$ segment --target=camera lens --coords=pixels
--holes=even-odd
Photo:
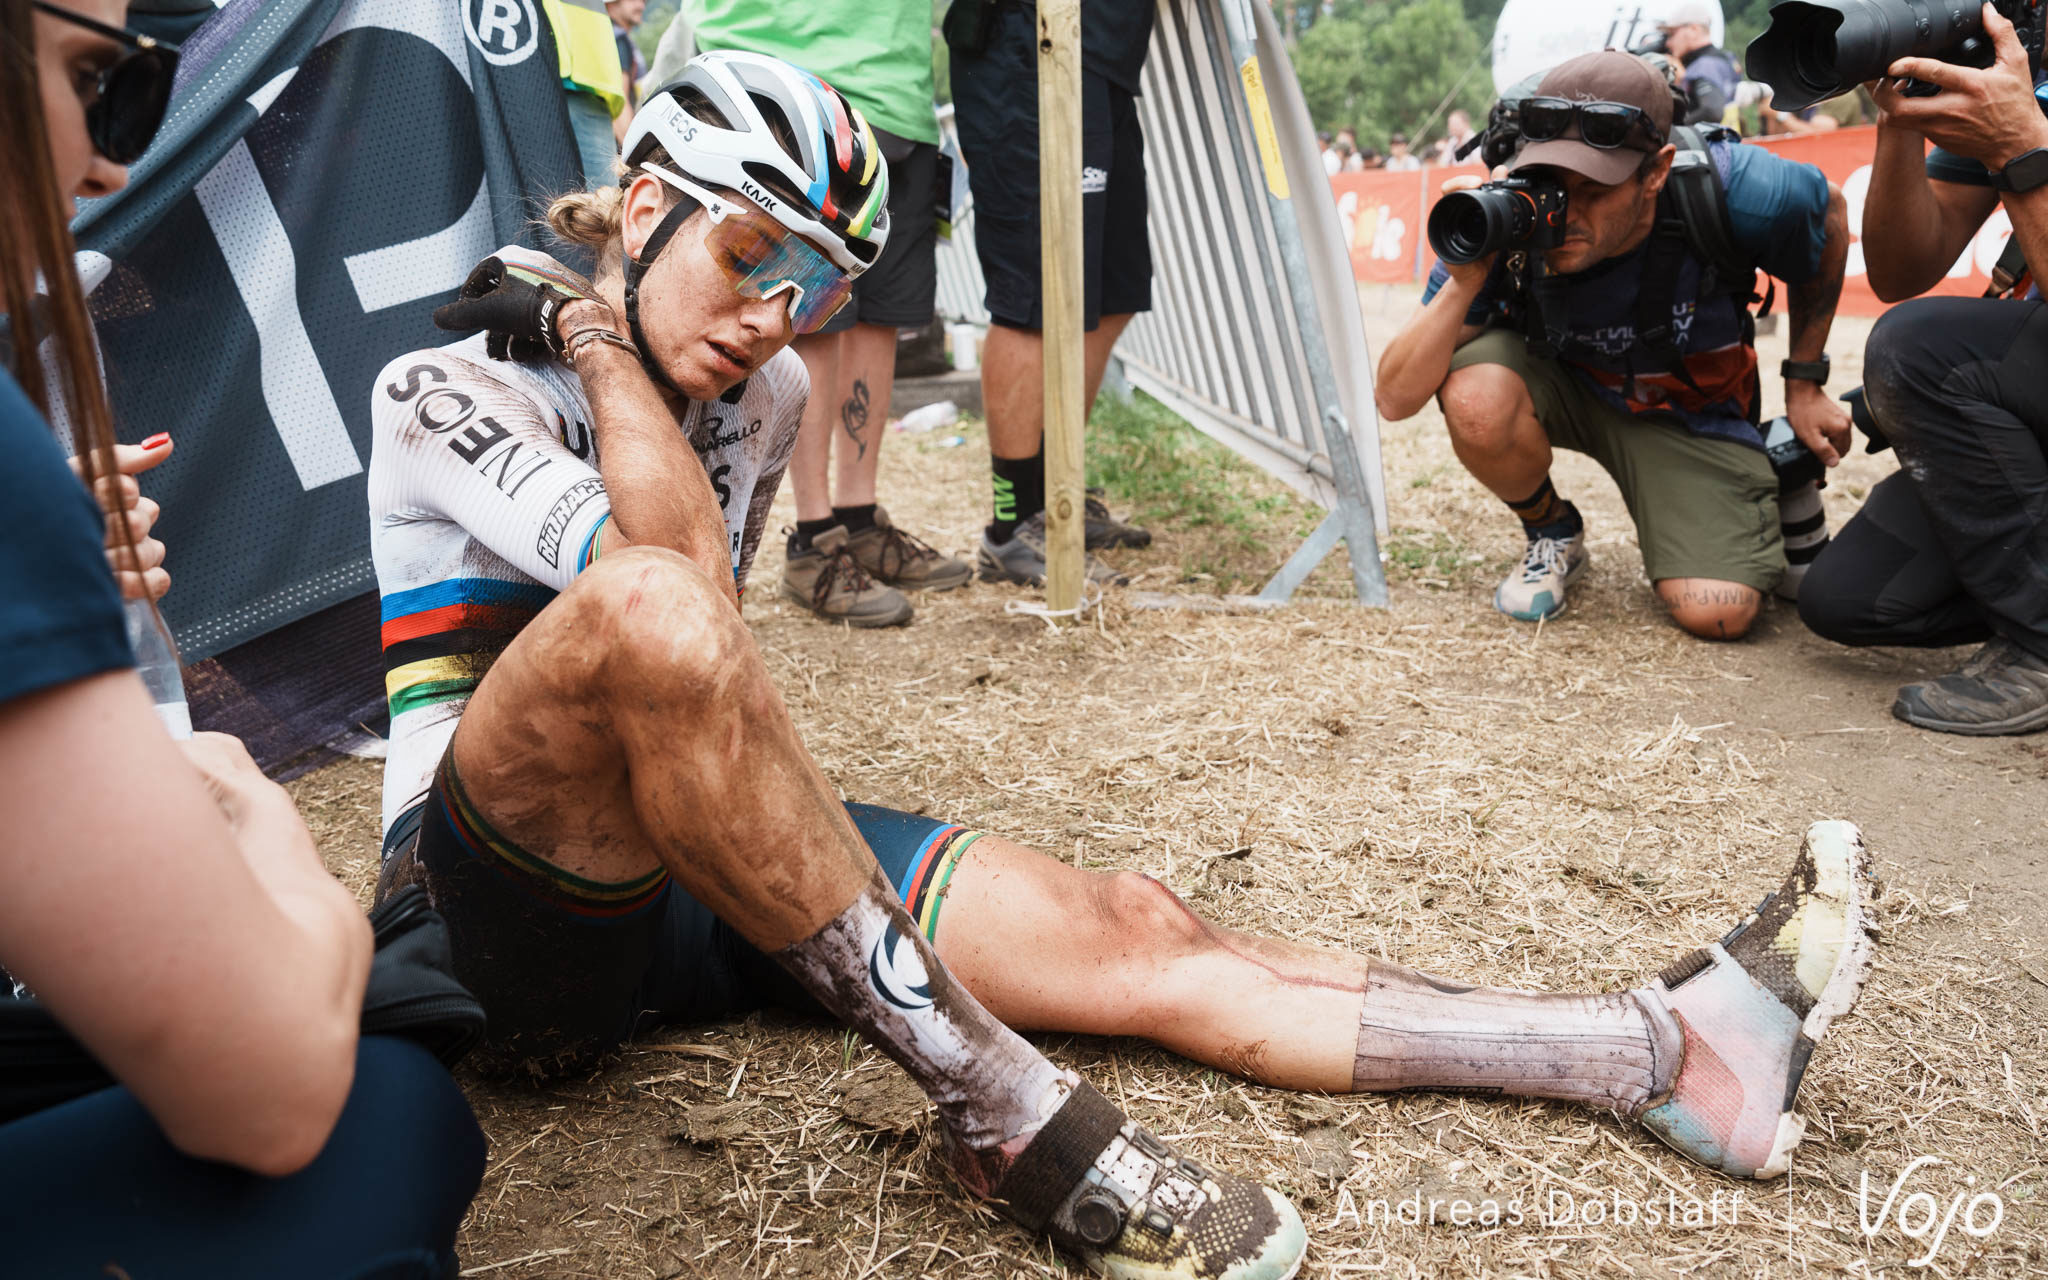
[[[1442,198],[1430,213],[1426,230],[1433,249],[1446,264],[1459,265],[1477,260],[1528,239],[1534,225],[1534,206],[1524,194],[1489,186],[1454,192]]]

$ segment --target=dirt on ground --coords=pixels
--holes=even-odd
[[[780,550],[764,547],[745,611],[808,744],[846,795],[982,825],[1086,868],[1148,871],[1222,923],[1391,959],[1469,982],[1571,990],[1636,986],[1682,951],[1715,939],[1779,881],[1810,820],[1845,817],[1861,824],[1885,883],[1879,965],[1860,1007],[1821,1043],[1799,1098],[1810,1135],[1782,1182],[1741,1184],[1687,1163],[1626,1122],[1557,1105],[1432,1094],[1327,1098],[1263,1089],[1132,1041],[1039,1035],[1040,1047],[1195,1157],[1269,1180],[1300,1205],[1314,1241],[1303,1276],[2025,1275],[2047,1273],[2048,1067],[2048,737],[1978,740],[1919,733],[1887,714],[1896,686],[1953,668],[1962,652],[1848,651],[1816,640],[1778,603],[1744,642],[1712,645],[1677,633],[1649,591],[1618,494],[1585,458],[1561,458],[1557,482],[1589,515],[1594,561],[1566,616],[1538,628],[1505,620],[1488,602],[1521,542],[1508,514],[1457,466],[1435,411],[1385,427],[1391,609],[1352,604],[1341,552],[1285,611],[1256,615],[1135,609],[1115,590],[1088,624],[1057,629],[1004,609],[1035,594],[985,585],[920,600],[914,626],[875,634],[828,628],[777,598]],[[576,1078],[541,1087],[465,1081],[491,1141],[490,1166],[461,1243],[465,1274],[499,1277],[1015,1277],[1079,1272],[954,1189],[935,1153],[928,1110],[894,1067],[839,1029],[767,1013],[725,1024],[665,1029]],[[881,490],[894,519],[948,551],[971,551],[987,501],[986,447],[971,423],[963,441],[891,434]],[[1153,548],[1116,557],[1146,590],[1213,592],[1219,556],[1256,575],[1278,565],[1315,513],[1268,500],[1270,539],[1254,552],[1205,528],[1159,525]],[[353,760],[293,784],[338,874],[366,891],[377,847],[377,764]],[[1835,528],[1893,463],[1857,453],[1827,492]],[[1412,290],[1363,293],[1375,350],[1414,301]],[[1841,321],[1831,346],[1841,387],[1853,384],[1865,322]],[[1208,454],[1247,494],[1272,499],[1274,482]],[[1783,339],[1764,339],[1764,368],[1776,367]]]

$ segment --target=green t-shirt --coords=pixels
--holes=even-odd
[[[936,144],[940,138],[933,103],[932,0],[863,0],[859,3],[818,0],[685,0],[681,17],[691,23],[699,50],[740,50],[778,56],[817,75],[845,95],[876,127],[915,141]]]

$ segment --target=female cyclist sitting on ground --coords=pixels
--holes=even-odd
[[[359,904],[328,873],[286,792],[264,778],[236,739],[210,733],[175,744],[134,671],[120,597],[161,596],[169,584],[151,528],[158,512],[131,477],[170,456],[167,437],[116,450],[67,228],[75,197],[112,194],[163,118],[175,54],[121,30],[121,0],[0,1],[0,115],[11,122],[0,138],[0,311],[12,321],[0,376],[0,507],[9,513],[0,576],[0,961],[120,1085],[47,1106],[48,1057],[20,1059],[0,1037],[0,1226],[9,1276],[454,1277],[453,1237],[483,1171],[483,1138],[447,1071],[409,1041],[357,1037],[373,941]],[[79,463],[115,511],[104,516],[69,470],[48,421],[60,404],[80,443]],[[20,994],[0,973],[0,1001]]]
[[[439,320],[479,336],[395,359],[376,380],[370,492],[394,733],[386,774],[384,887],[423,882],[449,922],[462,975],[488,1007],[498,1057],[527,1065],[573,1060],[655,1024],[719,1018],[766,1004],[822,1005],[898,1060],[934,1100],[963,1182],[1114,1276],[1287,1276],[1304,1239],[1294,1212],[1269,1189],[1184,1161],[1003,1026],[1139,1036],[1271,1085],[1333,1091],[1443,1087],[1567,1099],[1633,1116],[1694,1159],[1744,1177],[1782,1173],[1801,1128],[1790,1102],[1813,1042],[1853,1001],[1871,959],[1861,841],[1847,823],[1816,826],[1784,887],[1742,926],[1630,993],[1554,995],[1455,986],[1393,965],[1220,931],[1146,876],[1084,874],[1009,842],[922,817],[838,801],[799,740],[735,606],[802,410],[803,367],[783,346],[823,322],[885,236],[886,173],[860,116],[817,79],[771,57],[704,54],[642,107],[627,138],[620,187],[558,200],[550,216],[558,235],[596,250],[595,283],[516,248],[486,261]]]

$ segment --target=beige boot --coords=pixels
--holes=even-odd
[[[847,543],[848,551],[867,574],[878,581],[908,590],[951,590],[971,582],[973,569],[963,560],[946,555],[894,525],[885,509],[876,505],[873,526],[851,536]]]
[[[845,528],[836,526],[816,536],[809,550],[793,551],[788,555],[780,593],[824,620],[862,628],[878,628],[908,624],[914,614],[911,605],[898,590],[876,583],[852,556]]]

